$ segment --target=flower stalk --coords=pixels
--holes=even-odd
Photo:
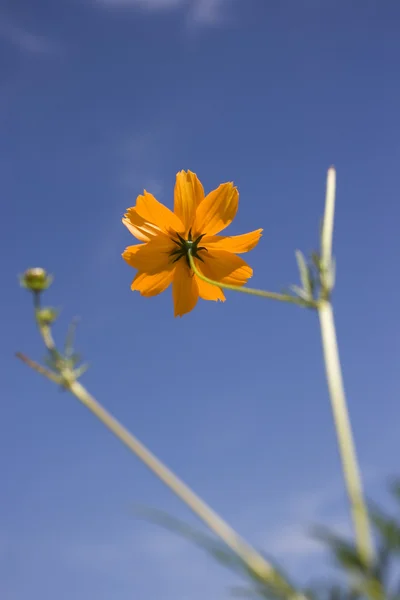
[[[198,278],[207,283],[221,288],[261,297],[268,299],[296,304],[301,306],[316,307],[316,303],[313,301],[309,302],[299,297],[288,294],[284,294],[251,288],[238,286],[215,281],[203,275],[196,267],[191,250],[189,248],[188,252],[188,256],[191,268]]]
[[[371,564],[374,559],[374,550],[367,507],[364,496],[361,476],[357,458],[349,414],[345,394],[332,306],[329,300],[333,285],[332,267],[334,263],[332,257],[332,246],[335,204],[336,176],[336,170],[332,167],[328,170],[327,179],[325,209],[321,235],[321,262],[320,271],[321,285],[320,300],[317,307],[320,325],[326,374],[332,410],[346,487],[351,509],[357,545],[360,555],[367,564]]]

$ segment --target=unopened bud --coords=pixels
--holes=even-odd
[[[42,325],[51,325],[56,319],[58,315],[58,312],[53,308],[49,307],[45,307],[40,309],[36,311],[36,318],[38,322]]]
[[[37,267],[35,268],[31,268],[25,271],[25,273],[20,277],[21,285],[27,289],[34,292],[41,292],[47,289],[51,285],[53,278],[42,268]]]

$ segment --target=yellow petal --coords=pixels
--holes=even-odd
[[[240,235],[227,237],[223,236],[205,236],[202,240],[200,245],[205,246],[210,250],[224,250],[238,254],[250,251],[257,245],[262,234],[262,228],[248,233]]]
[[[123,253],[122,252],[122,256],[127,263],[130,259],[131,261],[131,256],[135,255],[139,250],[144,248],[148,244],[142,243],[144,244],[139,244],[133,245],[126,247]]]
[[[150,242],[127,247],[122,256],[127,263],[139,271],[149,274],[154,274],[168,270],[172,262],[170,256],[170,252],[177,248],[168,237],[161,234],[157,237],[152,239]]]
[[[195,275],[198,287],[200,297],[205,300],[214,301],[225,301],[225,296],[221,288],[206,282],[201,279],[196,275]],[[203,263],[195,258],[195,263],[198,270],[203,274],[202,267]]]
[[[226,298],[222,290],[218,287],[210,284],[206,282],[195,276],[196,278],[200,298],[209,301],[219,301],[224,302]]]
[[[235,216],[238,208],[238,202],[239,196],[237,188],[233,186],[233,183],[225,183],[220,185],[217,189],[208,194],[198,207],[193,229],[196,235],[204,234],[210,236],[220,232],[224,229],[231,223]]]
[[[137,213],[135,208],[129,208],[125,216],[122,220],[123,224],[127,227],[131,234],[141,241],[148,241],[160,233],[160,229],[156,226],[146,221],[140,216]]]
[[[173,287],[173,291],[174,311],[175,317],[184,315],[194,309],[197,303],[199,295],[198,285],[196,279],[184,260],[180,259],[176,264],[176,267],[174,272]]]
[[[171,264],[169,269],[152,275],[151,274],[138,272],[132,283],[131,288],[134,291],[139,291],[142,296],[149,297],[155,296],[166,290],[172,282],[173,278],[173,274],[175,266]]]
[[[211,250],[206,255],[202,254],[204,258],[204,263],[198,263],[198,267],[205,276],[215,281],[232,285],[240,286],[244,285],[253,273],[252,269],[243,259],[236,255],[223,250]]]
[[[194,172],[188,171],[186,172],[182,170],[176,176],[176,180],[174,192],[174,212],[179,217],[183,224],[187,233],[193,225],[197,206],[204,200],[204,188]]]
[[[174,214],[171,210],[156,200],[154,196],[145,190],[143,195],[138,195],[135,208],[137,213],[146,221],[155,225],[165,232],[172,230],[174,231],[183,232],[184,228],[182,222],[178,216]]]

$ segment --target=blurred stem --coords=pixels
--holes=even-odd
[[[316,303],[312,301],[308,302],[304,300],[294,296],[256,289],[228,284],[215,281],[203,275],[197,268],[190,250],[188,250],[190,265],[194,273],[202,280],[210,284],[221,288],[261,297],[278,301],[296,304],[303,306],[311,306],[315,307]]]
[[[20,353],[16,354],[23,362],[49,379],[64,386],[112,432],[123,443],[185,503],[224,543],[242,559],[247,566],[261,578],[280,589],[286,592],[288,597],[305,600],[302,594],[298,594],[293,588],[288,594],[288,584],[275,570],[267,560],[245,541],[215,512],[151,452],[131,433],[116,419],[73,377],[73,373],[69,368],[61,367],[59,377]],[[43,324],[37,319],[38,327],[44,342],[50,353],[59,356],[55,345],[50,326]],[[35,310],[39,309],[39,302],[35,299]]]

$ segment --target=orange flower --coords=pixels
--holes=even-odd
[[[156,200],[154,196],[145,191],[137,197],[136,206],[128,209],[122,221],[131,233],[143,243],[127,247],[122,256],[127,263],[138,271],[130,288],[138,291],[144,296],[149,297],[157,295],[164,291],[172,284],[175,316],[182,316],[190,311],[196,306],[199,296],[204,300],[224,301],[225,297],[222,289],[200,279],[190,268],[188,253],[190,248],[197,270],[205,276],[217,282],[243,286],[252,275],[253,271],[242,258],[236,255],[253,249],[257,244],[261,235],[262,229],[241,235],[228,237],[217,235],[232,222],[237,212],[239,195],[236,187],[231,183],[224,183],[205,196],[203,186],[195,174],[190,171],[177,173],[174,194],[174,212]]]

